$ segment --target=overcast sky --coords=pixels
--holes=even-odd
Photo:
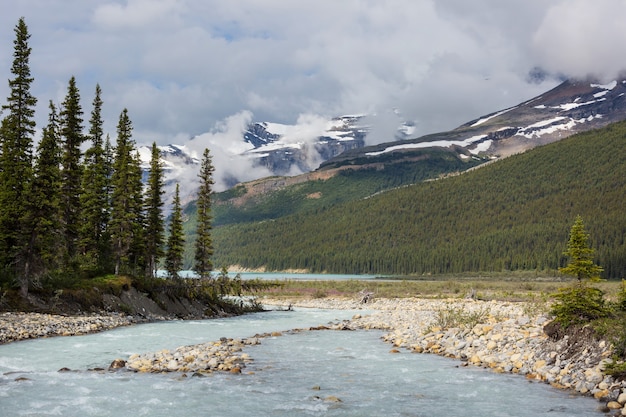
[[[87,122],[97,82],[103,90],[105,124],[113,139],[120,110],[128,108],[137,143],[181,143],[203,133],[221,141],[233,140],[225,131],[242,127],[250,120],[296,124],[298,120],[360,113],[377,114],[380,123],[370,141],[390,141],[396,121],[391,111],[396,108],[404,119],[416,121],[419,134],[448,130],[484,114],[513,106],[558,85],[557,76],[583,76],[591,73],[610,78],[626,66],[626,0],[234,0],[1,0],[0,15],[0,72],[10,79],[15,24],[23,15],[31,33],[33,92],[39,100],[37,112],[38,129],[46,122],[48,99],[60,103],[66,94],[69,77],[76,77]],[[540,68],[550,75],[542,81],[528,79],[533,68]],[[8,96],[7,82],[0,84],[0,99]]]

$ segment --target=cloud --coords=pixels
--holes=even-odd
[[[182,3],[176,0],[128,0],[127,4],[111,3],[107,3],[97,6],[93,15],[93,22],[104,27],[117,29],[124,28],[128,28],[139,29],[149,27],[156,24],[160,25],[168,22],[181,11],[181,7]]]
[[[215,168],[214,177],[214,190],[222,191],[232,186],[234,181],[246,181],[271,175],[270,171],[263,167],[256,166],[253,160],[246,156],[240,154],[251,147],[242,141],[243,134],[254,115],[248,111],[242,111],[216,123],[210,131],[197,136],[188,142],[188,146],[194,156],[200,158],[207,147],[212,155],[212,161]],[[198,177],[194,176],[183,180],[188,184],[190,189],[195,189]]]
[[[547,10],[540,26],[533,36],[533,50],[539,65],[550,71],[561,73],[571,77],[583,77],[592,75],[608,81],[626,69],[626,59],[621,51],[626,50],[626,32],[624,28],[623,17],[626,13],[626,2],[619,0],[598,0],[591,2],[583,0],[560,1]]]
[[[626,33],[619,19],[626,12],[623,0],[473,0],[398,0],[392,1],[276,0],[88,0],[11,0],[0,16],[0,41],[9,52],[14,36],[13,29],[20,16],[24,16],[31,32],[33,89],[39,100],[36,115],[38,126],[46,125],[48,99],[61,103],[70,76],[76,76],[85,113],[89,114],[96,82],[103,90],[105,128],[114,139],[117,120],[123,108],[128,108],[137,142],[166,144],[204,135],[221,137],[219,143],[238,140],[236,127],[218,127],[222,121],[253,113],[255,120],[298,125],[301,115],[318,115],[319,120],[345,114],[376,114],[372,143],[392,138],[396,128],[392,109],[399,108],[404,118],[415,121],[417,135],[450,129],[479,116],[518,104],[555,86],[558,80],[549,76],[540,82],[528,82],[528,72],[537,67],[556,75],[614,74],[623,68],[620,51],[624,49]],[[0,70],[8,80],[12,56],[0,53]],[[0,97],[8,97],[8,85],[0,82]],[[234,161],[226,167],[233,170]]]

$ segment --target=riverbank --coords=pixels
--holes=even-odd
[[[0,313],[0,344],[35,338],[62,336],[75,336],[104,331],[119,327],[126,326],[147,321],[142,318],[114,313],[108,314],[95,314],[79,316],[68,316],[51,314],[8,312]]]
[[[347,325],[353,329],[380,329],[387,332],[382,338],[393,346],[392,352],[397,353],[403,350],[418,353],[432,353],[460,360],[460,366],[478,366],[492,369],[493,371],[520,374],[530,380],[546,382],[557,388],[575,391],[581,394],[593,396],[619,415],[626,415],[626,382],[616,380],[601,373],[612,354],[610,343],[594,340],[588,331],[568,335],[559,340],[554,340],[545,335],[544,328],[551,318],[536,304],[493,301],[477,301],[469,299],[384,299],[376,298],[365,304],[361,304],[352,299],[263,300],[264,304],[288,307],[351,309],[367,309],[369,313],[356,315]]]
[[[590,334],[583,332],[566,336],[559,340],[552,340],[542,331],[550,319],[540,306],[529,303],[456,299],[420,299],[416,298],[394,299],[375,298],[361,304],[358,299],[334,298],[279,300],[264,298],[262,304],[279,308],[310,308],[360,310],[351,320],[302,330],[342,330],[377,329],[386,331],[382,339],[392,345],[391,353],[411,352],[437,354],[459,360],[459,366],[477,366],[489,368],[496,372],[516,373],[534,381],[542,381],[555,387],[593,396],[618,415],[626,415],[626,383],[617,381],[602,374],[603,365],[611,358],[611,347],[607,342],[593,340]],[[280,334],[262,334],[243,339],[227,339],[190,346],[183,346],[174,350],[137,354],[117,362],[111,367],[146,372],[204,372],[223,371],[241,373],[254,356],[253,349],[247,349],[261,342],[264,336],[280,336]],[[89,315],[73,317],[31,313],[1,313],[0,318],[0,343],[32,338],[86,334],[142,322],[145,318],[117,314]]]

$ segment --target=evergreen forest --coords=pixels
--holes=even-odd
[[[620,278],[626,276],[626,211],[623,206],[626,193],[626,123],[620,122],[599,130],[586,132],[458,175],[401,187],[367,197],[349,200],[335,205],[320,205],[273,218],[266,217],[260,221],[225,224],[214,229],[215,262],[221,265],[240,265],[245,268],[275,270],[299,269],[320,272],[356,274],[382,274],[424,276],[455,273],[527,270],[553,274],[567,262],[564,253],[568,229],[578,214],[583,218],[591,236],[596,262],[604,268],[603,278]],[[307,189],[299,198],[303,201],[316,187],[323,187],[323,182],[298,187]],[[350,181],[337,194],[353,192]],[[356,181],[355,188],[364,184]]]
[[[25,20],[21,18],[15,28],[13,60],[9,82],[10,95],[2,106],[0,133],[0,284],[4,294],[16,287],[24,300],[32,290],[50,291],[80,287],[93,288],[97,282],[114,282],[127,284],[127,279],[107,280],[106,276],[139,278],[146,288],[163,287],[163,280],[148,281],[155,278],[159,266],[164,266],[170,278],[179,278],[185,241],[179,195],[174,198],[173,218],[166,237],[163,169],[158,148],[154,143],[145,185],[144,172],[133,136],[133,125],[127,108],[121,110],[114,140],[104,133],[102,114],[103,101],[100,85],[96,85],[90,113],[85,112],[75,77],[70,76],[65,98],[62,103],[49,102],[48,121],[39,140],[35,141],[35,109],[38,99],[30,93],[34,79],[30,70],[30,36]],[[210,203],[198,217],[202,247],[197,256],[196,273],[206,277],[212,269],[210,258],[212,250]],[[208,149],[204,155],[200,197],[211,195],[213,167]],[[175,288],[183,287],[182,280],[176,280]],[[211,292],[213,302],[222,295]]]

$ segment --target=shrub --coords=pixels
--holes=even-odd
[[[560,289],[558,293],[554,295],[556,301],[552,307],[551,312],[555,317],[555,321],[559,323],[565,328],[574,325],[587,323],[590,321],[610,316],[611,309],[607,306],[603,297],[604,293],[600,289],[586,285],[583,281],[579,281],[572,286]]]
[[[471,329],[476,325],[483,322],[489,317],[490,310],[487,306],[474,311],[466,311],[465,306],[456,306],[452,304],[447,304],[446,306],[436,310],[436,316],[433,324],[432,322],[427,330],[429,333],[433,327],[439,327],[443,329],[458,328],[466,328]]]

